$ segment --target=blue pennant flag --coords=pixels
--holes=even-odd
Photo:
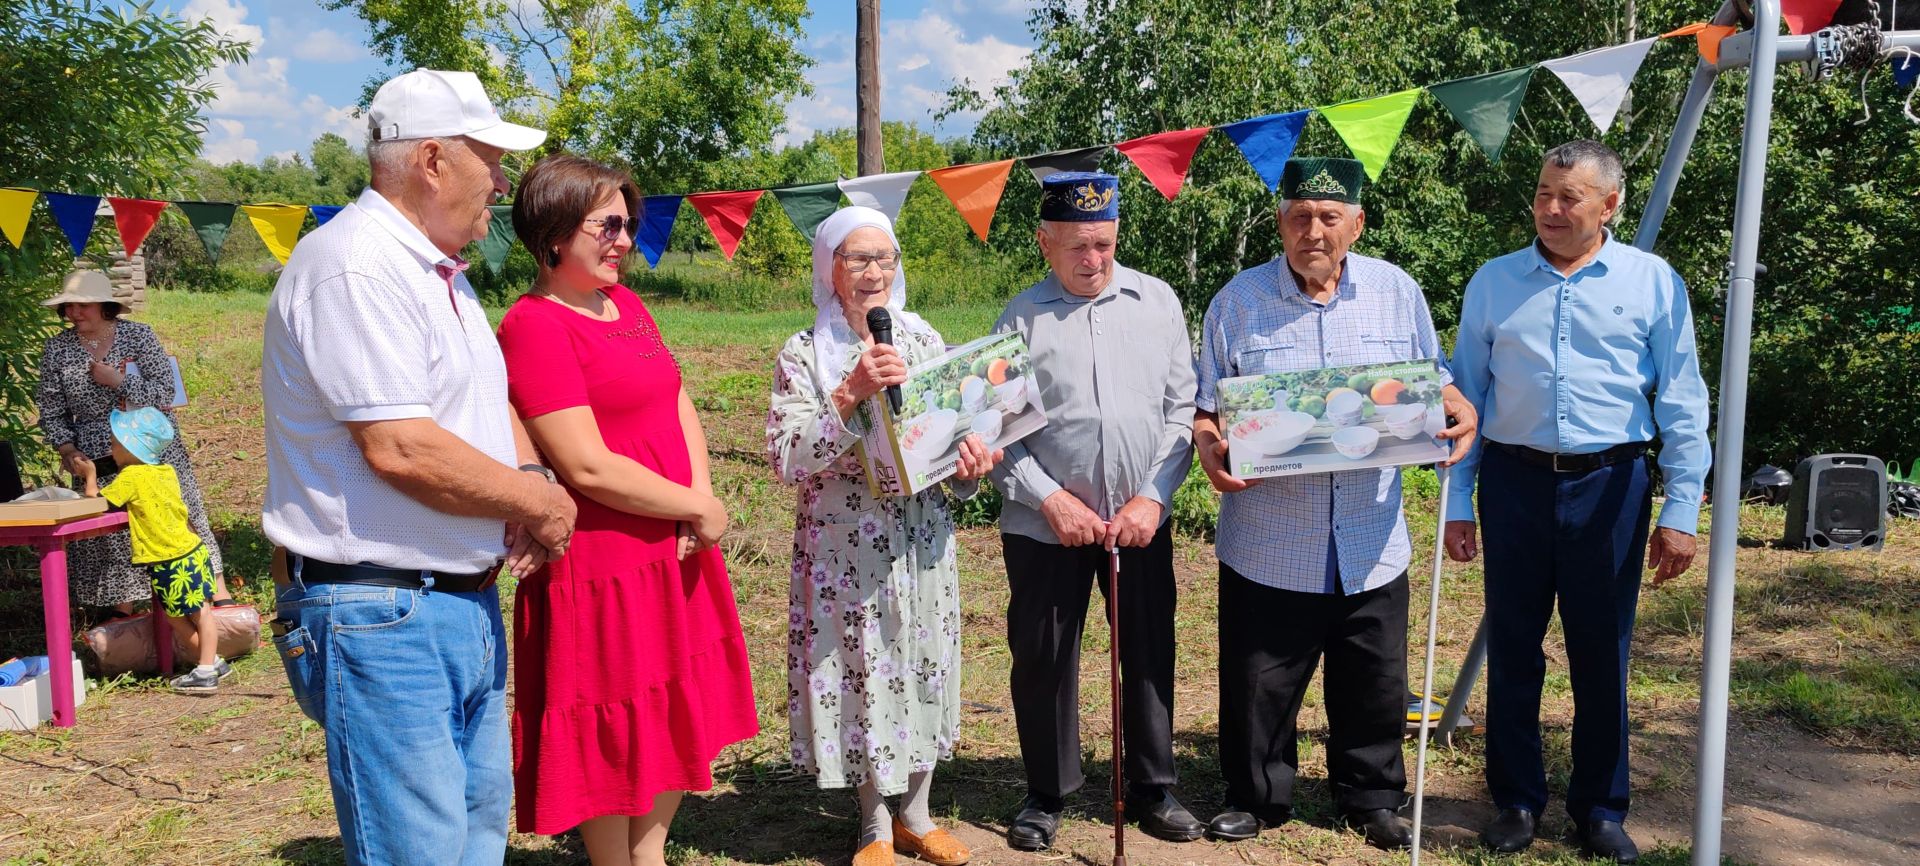
[[[1895,76],[1896,87],[1903,90],[1914,86],[1916,81],[1920,79],[1920,55],[1908,53],[1903,54],[1890,60]]]
[[[1277,190],[1285,164],[1290,157],[1313,109],[1304,109],[1295,112],[1262,116],[1218,127],[1234,141],[1252,167],[1266,183],[1271,191]]]
[[[43,192],[49,207],[62,231],[68,239],[76,257],[83,255],[94,224],[100,200],[98,196],[77,195],[54,192]]]
[[[656,267],[664,253],[683,198],[679,195],[653,195],[644,198],[642,204],[643,217],[635,239],[652,269]]]
[[[316,222],[316,227],[323,226],[341,211],[344,206],[332,206],[310,205],[309,209]]]

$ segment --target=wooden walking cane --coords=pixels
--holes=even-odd
[[[1109,548],[1110,564],[1107,595],[1110,627],[1110,676],[1112,727],[1112,763],[1114,810],[1114,849],[1113,866],[1126,866],[1127,862],[1124,847],[1125,818],[1123,788],[1123,701],[1121,689],[1120,642],[1118,583],[1120,564],[1117,544]]]

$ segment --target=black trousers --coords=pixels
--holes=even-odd
[[[1007,615],[1009,648],[1012,656],[1011,687],[1020,747],[1031,793],[1045,800],[1058,800],[1078,789],[1085,782],[1080,764],[1079,699],[1080,644],[1094,582],[1106,596],[1110,554],[1100,546],[1068,547],[1003,533],[1004,556],[1011,593]],[[1171,742],[1174,669],[1174,615],[1175,595],[1170,520],[1145,548],[1122,548],[1119,604],[1126,778],[1136,788],[1170,786],[1176,782]]]
[[[1352,595],[1294,592],[1256,584],[1222,563],[1219,588],[1220,692],[1220,754],[1228,807],[1262,814],[1290,810],[1297,765],[1297,718],[1305,693],[1323,654],[1326,658],[1324,688],[1329,734],[1327,765],[1336,808],[1343,813],[1402,806],[1407,782],[1401,748],[1405,714],[1408,607],[1408,581],[1405,574],[1386,586]]]

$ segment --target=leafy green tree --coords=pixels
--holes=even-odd
[[[246,58],[249,46],[224,38],[207,22],[187,23],[175,15],[84,0],[14,0],[0,6],[0,117],[0,184],[90,194],[166,197],[180,168],[198,152],[203,125],[199,115],[215,96],[202,82],[214,67]],[[43,206],[38,208],[19,250],[0,242],[0,436],[20,444],[39,441],[28,425],[35,412],[32,399],[41,341],[55,325],[40,304],[72,262],[71,250]],[[118,241],[103,223],[88,251],[103,251]]]

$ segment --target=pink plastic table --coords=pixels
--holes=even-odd
[[[67,563],[65,546],[68,542],[90,538],[122,530],[128,521],[125,513],[111,512],[49,524],[0,526],[0,546],[20,545],[33,547],[39,552],[46,645],[50,666],[51,688],[53,699],[53,724],[58,727],[74,727],[75,721],[72,663],[72,636],[69,607]],[[162,672],[172,670],[172,649],[171,632],[157,604],[152,614],[158,658]]]

